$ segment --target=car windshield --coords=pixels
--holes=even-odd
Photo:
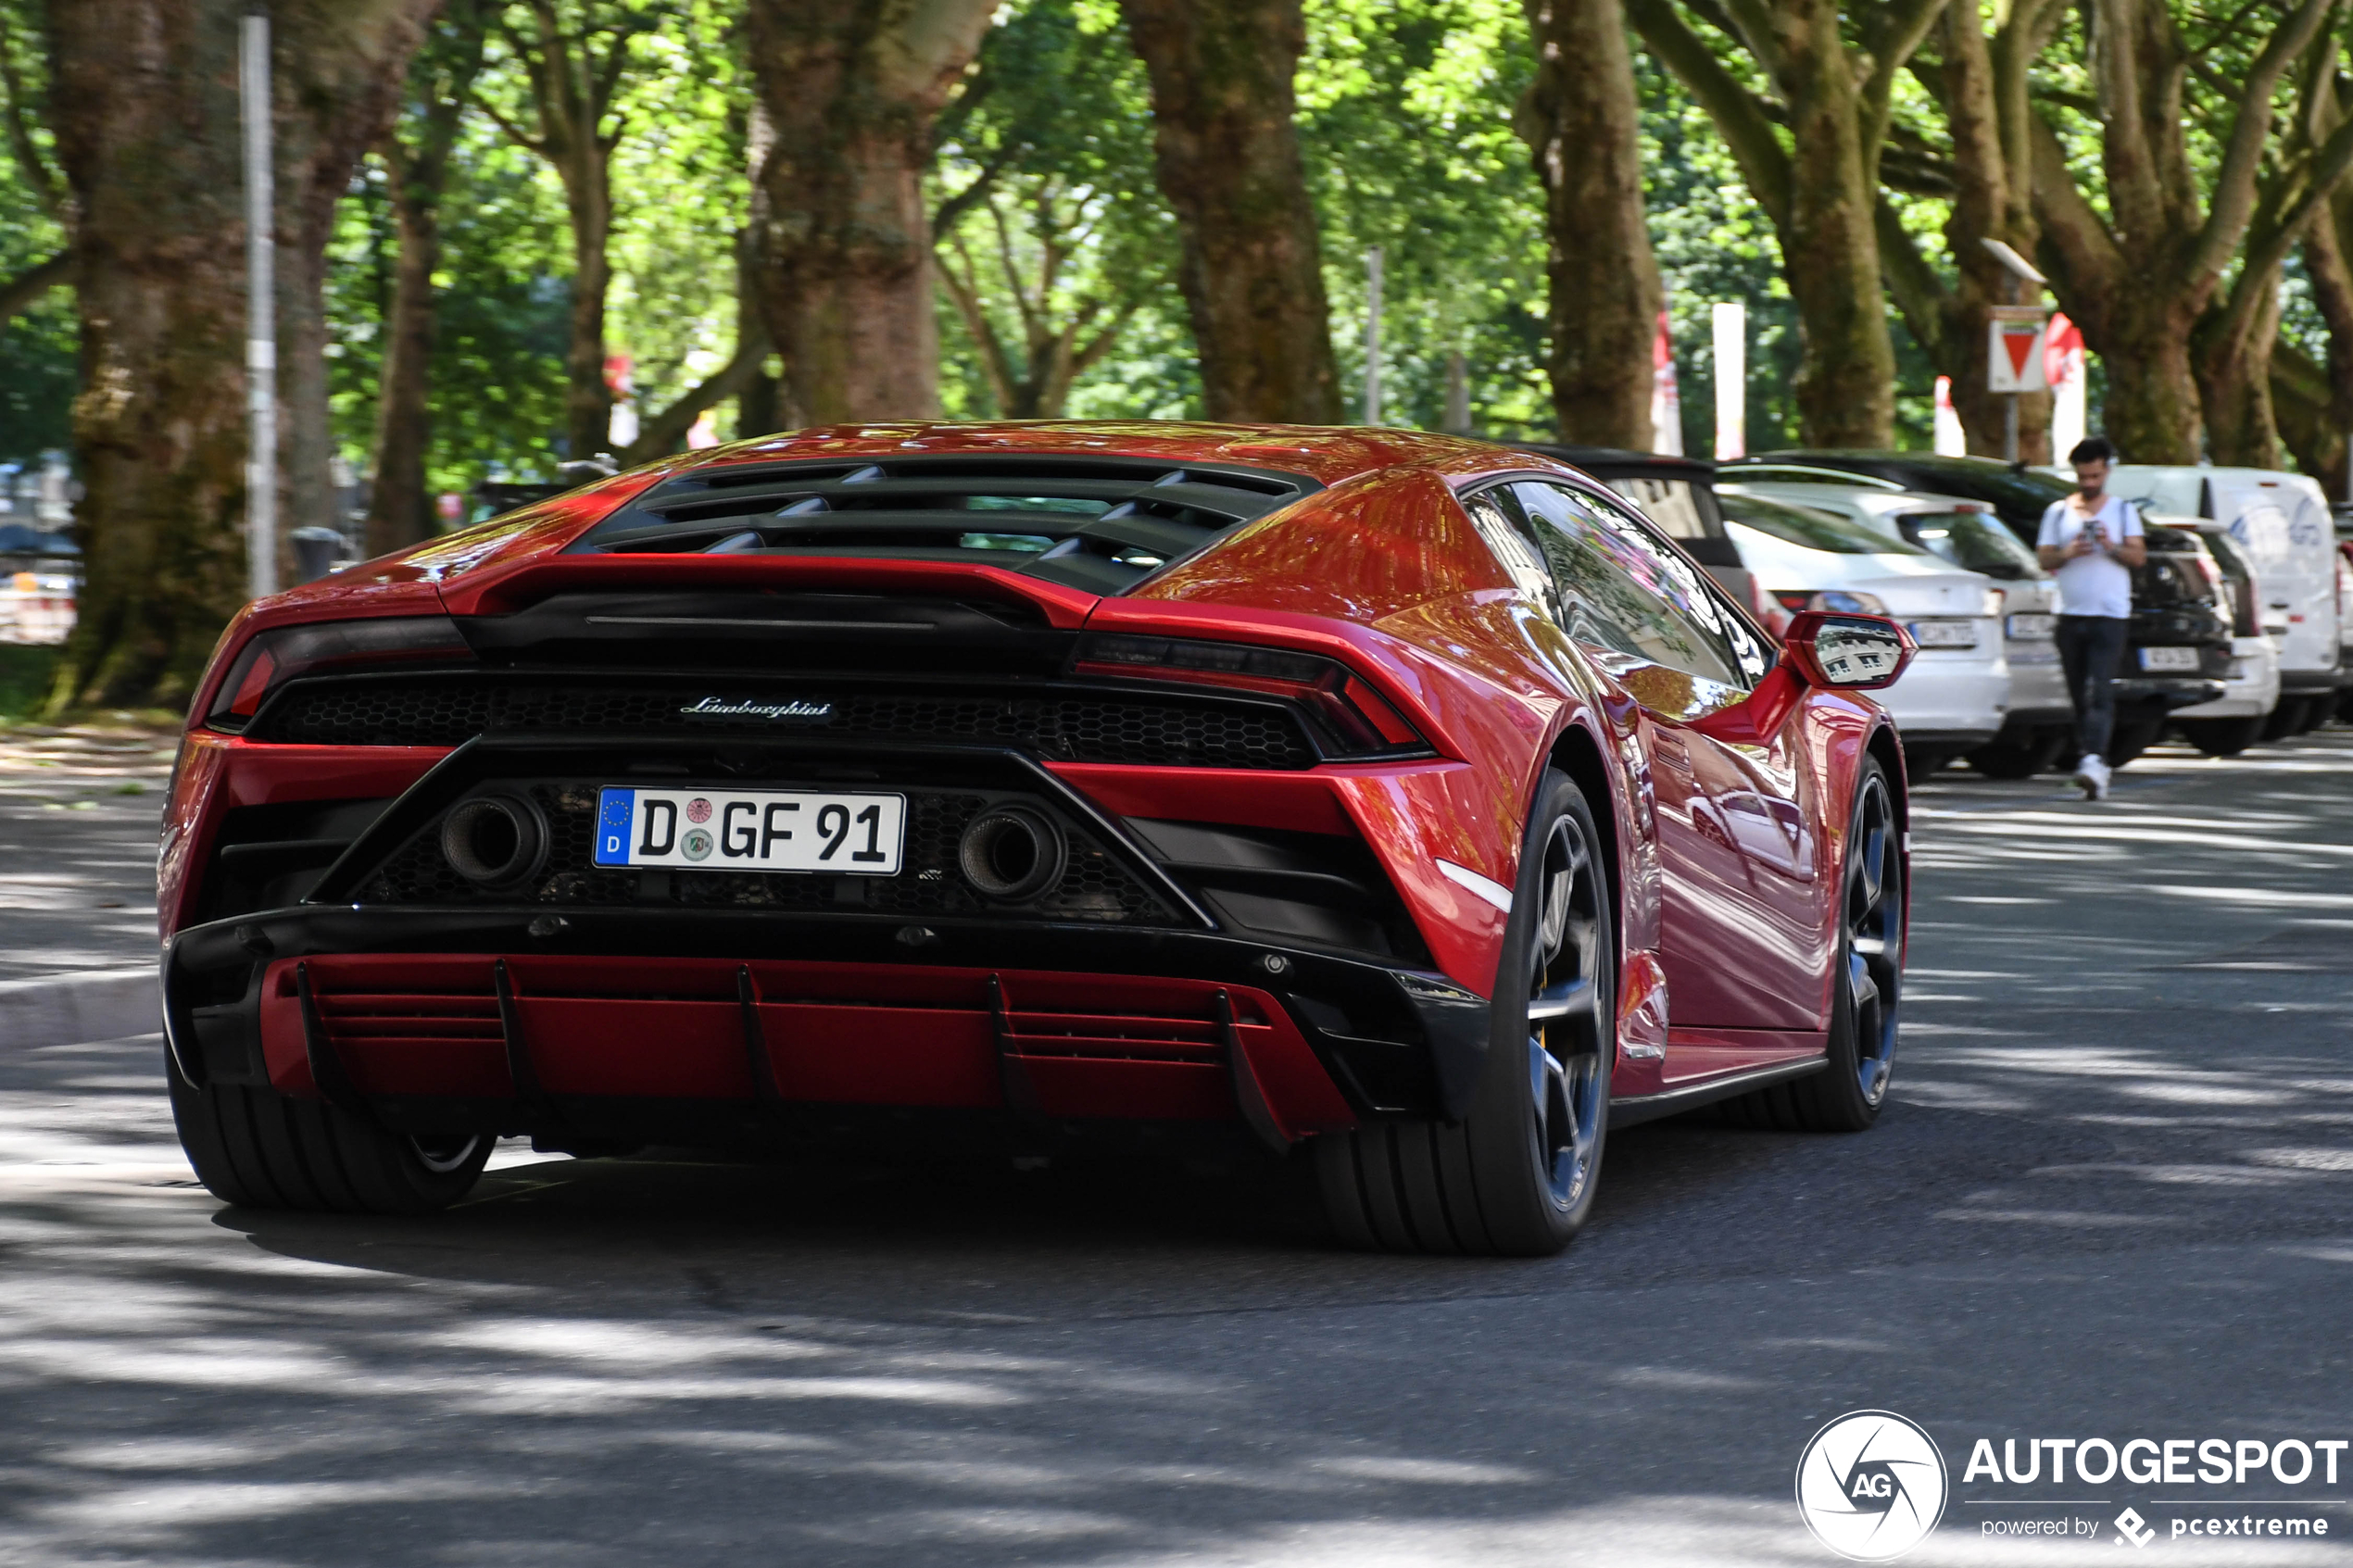
[[[2044,576],[2033,553],[1987,512],[1970,510],[1904,513],[1900,520],[1906,537],[1957,566],[2009,582]]]
[[[1920,548],[1873,531],[1835,513],[1729,489],[1718,490],[1718,505],[1727,517],[1789,544],[1827,553],[1858,555],[1902,555],[1929,553]]]

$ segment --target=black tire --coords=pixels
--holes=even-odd
[[[2314,696],[2307,699],[2296,731],[2299,734],[2311,733],[2325,724],[2333,715],[2335,705],[2331,696]]]
[[[203,1185],[224,1201],[245,1207],[375,1214],[422,1214],[444,1210],[472,1190],[496,1142],[486,1134],[422,1139],[397,1135],[323,1101],[297,1098],[269,1088],[220,1085],[198,1088],[184,1080],[167,1049],[166,1067],[174,1118],[183,1149]]]
[[[2276,742],[2300,732],[2306,701],[2300,697],[2283,696],[2270,714],[2265,718],[2259,738],[2264,743]]]
[[[1947,746],[1905,746],[1906,771],[1914,780],[1930,777],[1946,769],[1958,754],[1954,747]]]
[[[1717,1108],[1718,1120],[1730,1124],[1781,1131],[1860,1132],[1872,1126],[1884,1101],[1896,1046],[1904,946],[1905,870],[1889,784],[1881,767],[1868,759],[1859,782],[1846,841],[1827,1065],[1823,1071],[1728,1101]]]
[[[2175,721],[2175,727],[2185,741],[2203,755],[2209,757],[2233,757],[2241,754],[2259,739],[2265,722],[2264,715],[2252,715],[2235,718]]]
[[[1965,760],[1981,775],[1996,780],[2021,780],[2053,770],[2057,750],[2066,742],[2063,734],[2052,731],[2033,735],[2022,742],[1991,742],[1967,752]]]
[[[1489,1053],[1466,1115],[1458,1123],[1401,1120],[1317,1138],[1313,1152],[1327,1218],[1339,1240],[1361,1248],[1539,1256],[1559,1252],[1575,1237],[1592,1211],[1606,1132],[1610,1072],[1616,1060],[1614,904],[1592,810],[1575,784],[1559,772],[1546,771],[1530,821],[1495,988]]]

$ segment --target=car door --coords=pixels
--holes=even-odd
[[[1825,926],[1810,809],[1790,736],[1775,735],[1760,746],[1732,745],[1707,734],[1701,721],[1744,697],[1769,662],[1753,633],[1704,580],[1612,497],[1561,482],[1517,481],[1509,490],[1551,578],[1554,609],[1570,641],[1637,699],[1655,778],[1665,899],[1660,960],[1667,976],[1670,1022],[1678,1028],[1808,1030],[1818,1023]],[[1727,1066],[1720,1052],[1670,1043],[1666,1073],[1670,1080]]]

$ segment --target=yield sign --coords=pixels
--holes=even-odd
[[[2036,307],[1996,307],[1989,322],[1988,390],[1994,393],[2039,392],[2048,386],[2044,360],[2046,311]]]

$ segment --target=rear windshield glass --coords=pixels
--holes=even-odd
[[[2043,577],[2034,554],[1992,515],[1981,511],[1906,513],[1901,519],[1906,537],[1958,567],[2006,581]]]
[[[1927,551],[1876,532],[1833,513],[1747,494],[1718,489],[1717,499],[1726,517],[1790,544],[1827,553],[1868,555],[1920,555]]]
[[[1642,477],[1621,477],[1607,481],[1609,487],[1632,501],[1659,530],[1680,541],[1706,538],[1721,530],[1711,530],[1693,484],[1689,481]]]

